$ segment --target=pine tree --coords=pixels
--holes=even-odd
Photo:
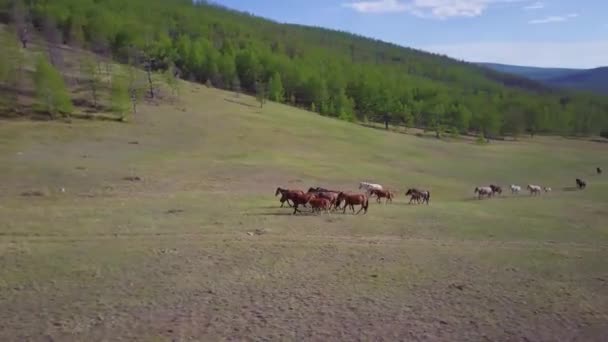
[[[68,91],[61,75],[53,66],[44,55],[40,55],[37,61],[34,79],[38,101],[42,111],[47,112],[52,119],[58,114],[62,114],[68,117],[73,111],[73,106]]]
[[[273,76],[270,78],[269,83],[269,96],[271,100],[277,102],[282,103],[284,100],[284,89],[282,83],[280,74],[276,71]]]

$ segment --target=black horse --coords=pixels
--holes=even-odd
[[[586,182],[582,180],[577,178],[576,181],[576,182],[578,189],[585,189],[587,184],[586,183]]]

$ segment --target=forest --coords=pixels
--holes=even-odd
[[[554,89],[527,79],[494,71],[469,63],[343,32],[275,22],[208,3],[184,0],[0,0],[0,21],[11,26],[17,44],[25,48],[34,32],[41,34],[46,40],[89,50],[100,56],[152,72],[169,72],[184,79],[231,91],[255,94],[261,98],[305,108],[323,115],[350,121],[378,121],[435,131],[438,136],[445,133],[477,133],[486,137],[513,136],[528,134],[594,135],[608,130],[608,100],[597,94]],[[57,75],[52,68],[56,65],[50,55],[51,63],[39,60],[40,73],[50,75],[53,84],[61,83],[61,69]],[[2,56],[3,62],[14,60],[14,54],[3,48]],[[62,98],[59,102],[64,110],[70,110],[69,99]],[[0,82],[7,83],[6,69]]]

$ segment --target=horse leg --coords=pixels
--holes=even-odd
[[[359,212],[358,210],[355,215],[358,215],[364,208],[363,204],[362,203],[360,210],[359,208]]]

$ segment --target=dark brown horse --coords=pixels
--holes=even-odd
[[[363,194],[348,194],[341,192],[338,196],[337,200],[338,206],[339,206],[343,200],[345,203],[343,212],[344,214],[348,205],[351,209],[355,213],[354,205],[361,205],[361,209],[355,214],[359,214],[363,209],[365,215],[368,209],[369,203],[367,195]]]
[[[377,196],[377,203],[381,203],[381,198],[386,198],[385,203],[386,205],[390,200],[391,204],[394,197],[394,194],[388,190],[371,189],[370,192],[370,197],[373,196]]]
[[[301,205],[305,207],[309,202],[315,198],[316,198],[316,195],[312,193],[306,193],[300,192],[302,193],[291,193],[290,197],[289,199],[293,201],[294,205],[293,206],[294,210],[293,215],[294,215],[298,212],[302,212],[297,208]]]
[[[501,195],[502,193],[502,188],[500,186],[492,184],[491,186],[490,184],[490,188],[492,189],[493,194],[497,194]]]
[[[288,201],[293,199],[291,198],[296,194],[303,194],[304,192],[300,190],[295,190],[285,189],[278,187],[275,193],[275,197],[281,194],[280,203],[281,201],[281,208],[284,207],[284,204],[286,201],[290,208],[293,205]]]
[[[430,191],[420,190],[419,190],[415,188],[411,188],[406,192],[406,196],[411,196],[409,204],[410,204],[415,201],[419,204],[427,202],[425,203],[428,205],[430,201]]]

